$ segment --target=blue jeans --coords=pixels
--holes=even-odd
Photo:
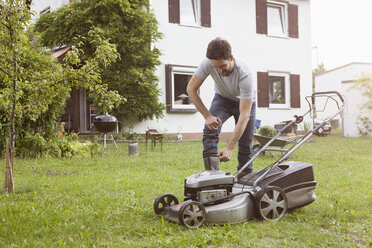
[[[249,160],[252,156],[252,144],[255,128],[256,104],[257,103],[253,102],[250,114],[250,118],[245,130],[238,142],[238,170],[244,166]],[[226,98],[218,94],[216,94],[213,100],[209,111],[212,115],[220,118],[223,124],[226,120],[234,115],[235,123],[236,124],[239,118],[240,113],[239,108],[239,103],[232,100]],[[219,135],[221,131],[222,125],[216,130],[210,130],[205,124],[203,131],[203,157],[207,157],[216,156],[218,149]],[[248,168],[252,169],[253,166],[251,162]]]

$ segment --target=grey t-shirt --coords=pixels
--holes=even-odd
[[[210,74],[215,82],[215,92],[227,98],[235,101],[239,101],[241,99],[251,99],[255,100],[255,94],[256,94],[253,83],[253,78],[252,73],[248,65],[243,61],[239,59],[234,58],[235,62],[235,67],[231,75],[227,76],[221,76],[213,66],[210,60],[207,58],[201,62],[195,73],[198,77],[204,81]]]

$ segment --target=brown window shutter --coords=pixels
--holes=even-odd
[[[300,75],[292,74],[290,76],[290,88],[291,108],[299,108],[301,107],[301,103],[300,84]]]
[[[211,5],[210,0],[201,0],[201,26],[206,27],[211,27]]]
[[[257,72],[257,98],[258,107],[269,107],[269,87],[268,72]]]
[[[180,23],[180,4],[179,0],[168,0],[169,8],[169,22],[172,23]]]
[[[166,78],[165,76],[166,84],[166,105],[167,111],[170,111],[172,107],[172,73],[172,69],[171,65],[167,64],[165,66],[165,70]]]
[[[288,28],[289,37],[296,38],[300,37],[299,36],[298,23],[298,6],[293,4],[288,4],[288,14],[289,26],[288,24],[289,30]]]
[[[259,34],[267,34],[267,0],[256,0],[256,32]]]

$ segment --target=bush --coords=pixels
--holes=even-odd
[[[258,129],[257,133],[263,136],[269,137],[273,137],[275,136],[277,132],[276,131],[273,127],[269,126],[263,126]]]
[[[17,141],[16,148],[16,152],[17,156],[24,157],[39,157],[40,154],[45,154],[48,150],[48,145],[46,141],[43,136],[42,137],[39,133],[33,134],[26,133],[23,137],[20,137]]]
[[[39,133],[33,134],[27,133],[22,137],[17,140],[16,151],[16,156],[26,158],[46,157],[65,158],[70,158],[74,156],[87,157],[91,157],[102,154],[103,148],[99,144],[88,141],[81,143],[78,138],[78,134],[65,135],[62,131],[59,131],[51,137],[45,138]]]
[[[127,131],[122,131],[118,134],[117,134],[115,138],[119,139],[128,140],[144,140],[144,137],[143,137],[139,134],[135,132],[130,131],[126,132]]]

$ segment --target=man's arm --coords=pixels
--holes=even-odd
[[[239,107],[240,113],[238,121],[236,125],[232,136],[227,146],[221,150],[219,151],[217,155],[220,160],[221,161],[225,162],[230,160],[231,159],[232,151],[236,144],[239,140],[246,128],[249,120],[250,118],[250,114],[253,101],[252,99],[248,100],[244,99],[241,99],[240,102]]]
[[[216,130],[222,124],[220,119],[219,118],[212,115],[205,106],[200,97],[197,91],[203,83],[203,80],[198,77],[198,76],[194,74],[188,84],[187,88],[187,92],[192,101],[192,102],[205,119],[205,123],[210,130]]]

